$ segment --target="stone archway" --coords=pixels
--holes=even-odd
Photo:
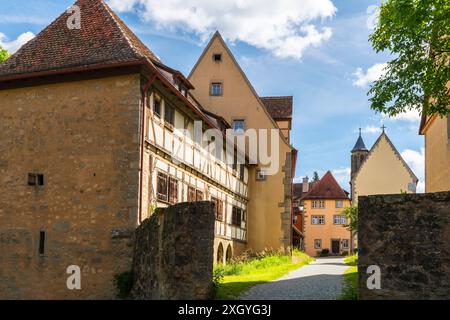
[[[224,251],[222,243],[219,243],[219,244],[217,252],[216,260],[218,264],[223,264],[224,262],[223,258],[224,256]]]
[[[231,245],[228,245],[228,247],[226,253],[226,261],[227,263],[230,262],[233,256],[232,252],[232,248]]]

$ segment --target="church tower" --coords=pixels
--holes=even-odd
[[[351,181],[353,181],[355,175],[356,175],[367,156],[369,152],[364,143],[363,139],[362,138],[361,129],[360,127],[359,133],[359,137],[352,151],[351,152]]]

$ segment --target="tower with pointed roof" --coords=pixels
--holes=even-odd
[[[377,140],[370,150],[367,149],[362,138],[361,130],[357,141],[351,153],[351,192],[353,204],[357,204],[359,196],[363,196],[381,194],[398,194],[404,192],[415,193],[417,188],[418,179],[414,173],[398,151],[386,133],[386,127],[382,126],[382,131]]]
[[[359,136],[355,145],[351,152],[351,179],[354,179],[353,178],[358,171],[362,164],[366,158],[369,152],[365,145],[364,140],[363,142],[361,127],[359,130]]]

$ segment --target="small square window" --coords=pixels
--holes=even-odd
[[[222,96],[223,94],[223,84],[218,82],[216,83],[212,83],[211,86],[211,95],[214,96]]]
[[[348,239],[344,239],[343,241],[342,239],[342,248],[344,249],[348,249],[349,247],[349,241]]]
[[[317,249],[321,249],[322,247],[322,240],[318,239],[314,240],[314,248]]]
[[[311,224],[316,225],[325,225],[325,216],[312,216],[311,223]]]
[[[256,175],[256,180],[259,181],[265,181],[267,176],[265,170],[263,170],[259,169],[261,170],[257,170]]]
[[[245,120],[238,119],[240,120],[234,120],[233,123],[233,130],[235,134],[243,134],[245,130]]]
[[[214,54],[213,55],[213,61],[218,62],[222,61],[222,54],[218,53]]]
[[[44,186],[44,176],[43,174],[29,173],[28,176],[28,185],[31,186]]]
[[[336,200],[336,208],[342,208],[343,206],[343,201],[339,200]]]

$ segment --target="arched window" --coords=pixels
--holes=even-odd
[[[232,249],[230,244],[227,249],[226,256],[226,261],[229,262],[231,261],[233,255],[232,254]]]
[[[224,251],[222,243],[219,243],[217,254],[217,263],[219,264],[223,264],[223,261]]]

